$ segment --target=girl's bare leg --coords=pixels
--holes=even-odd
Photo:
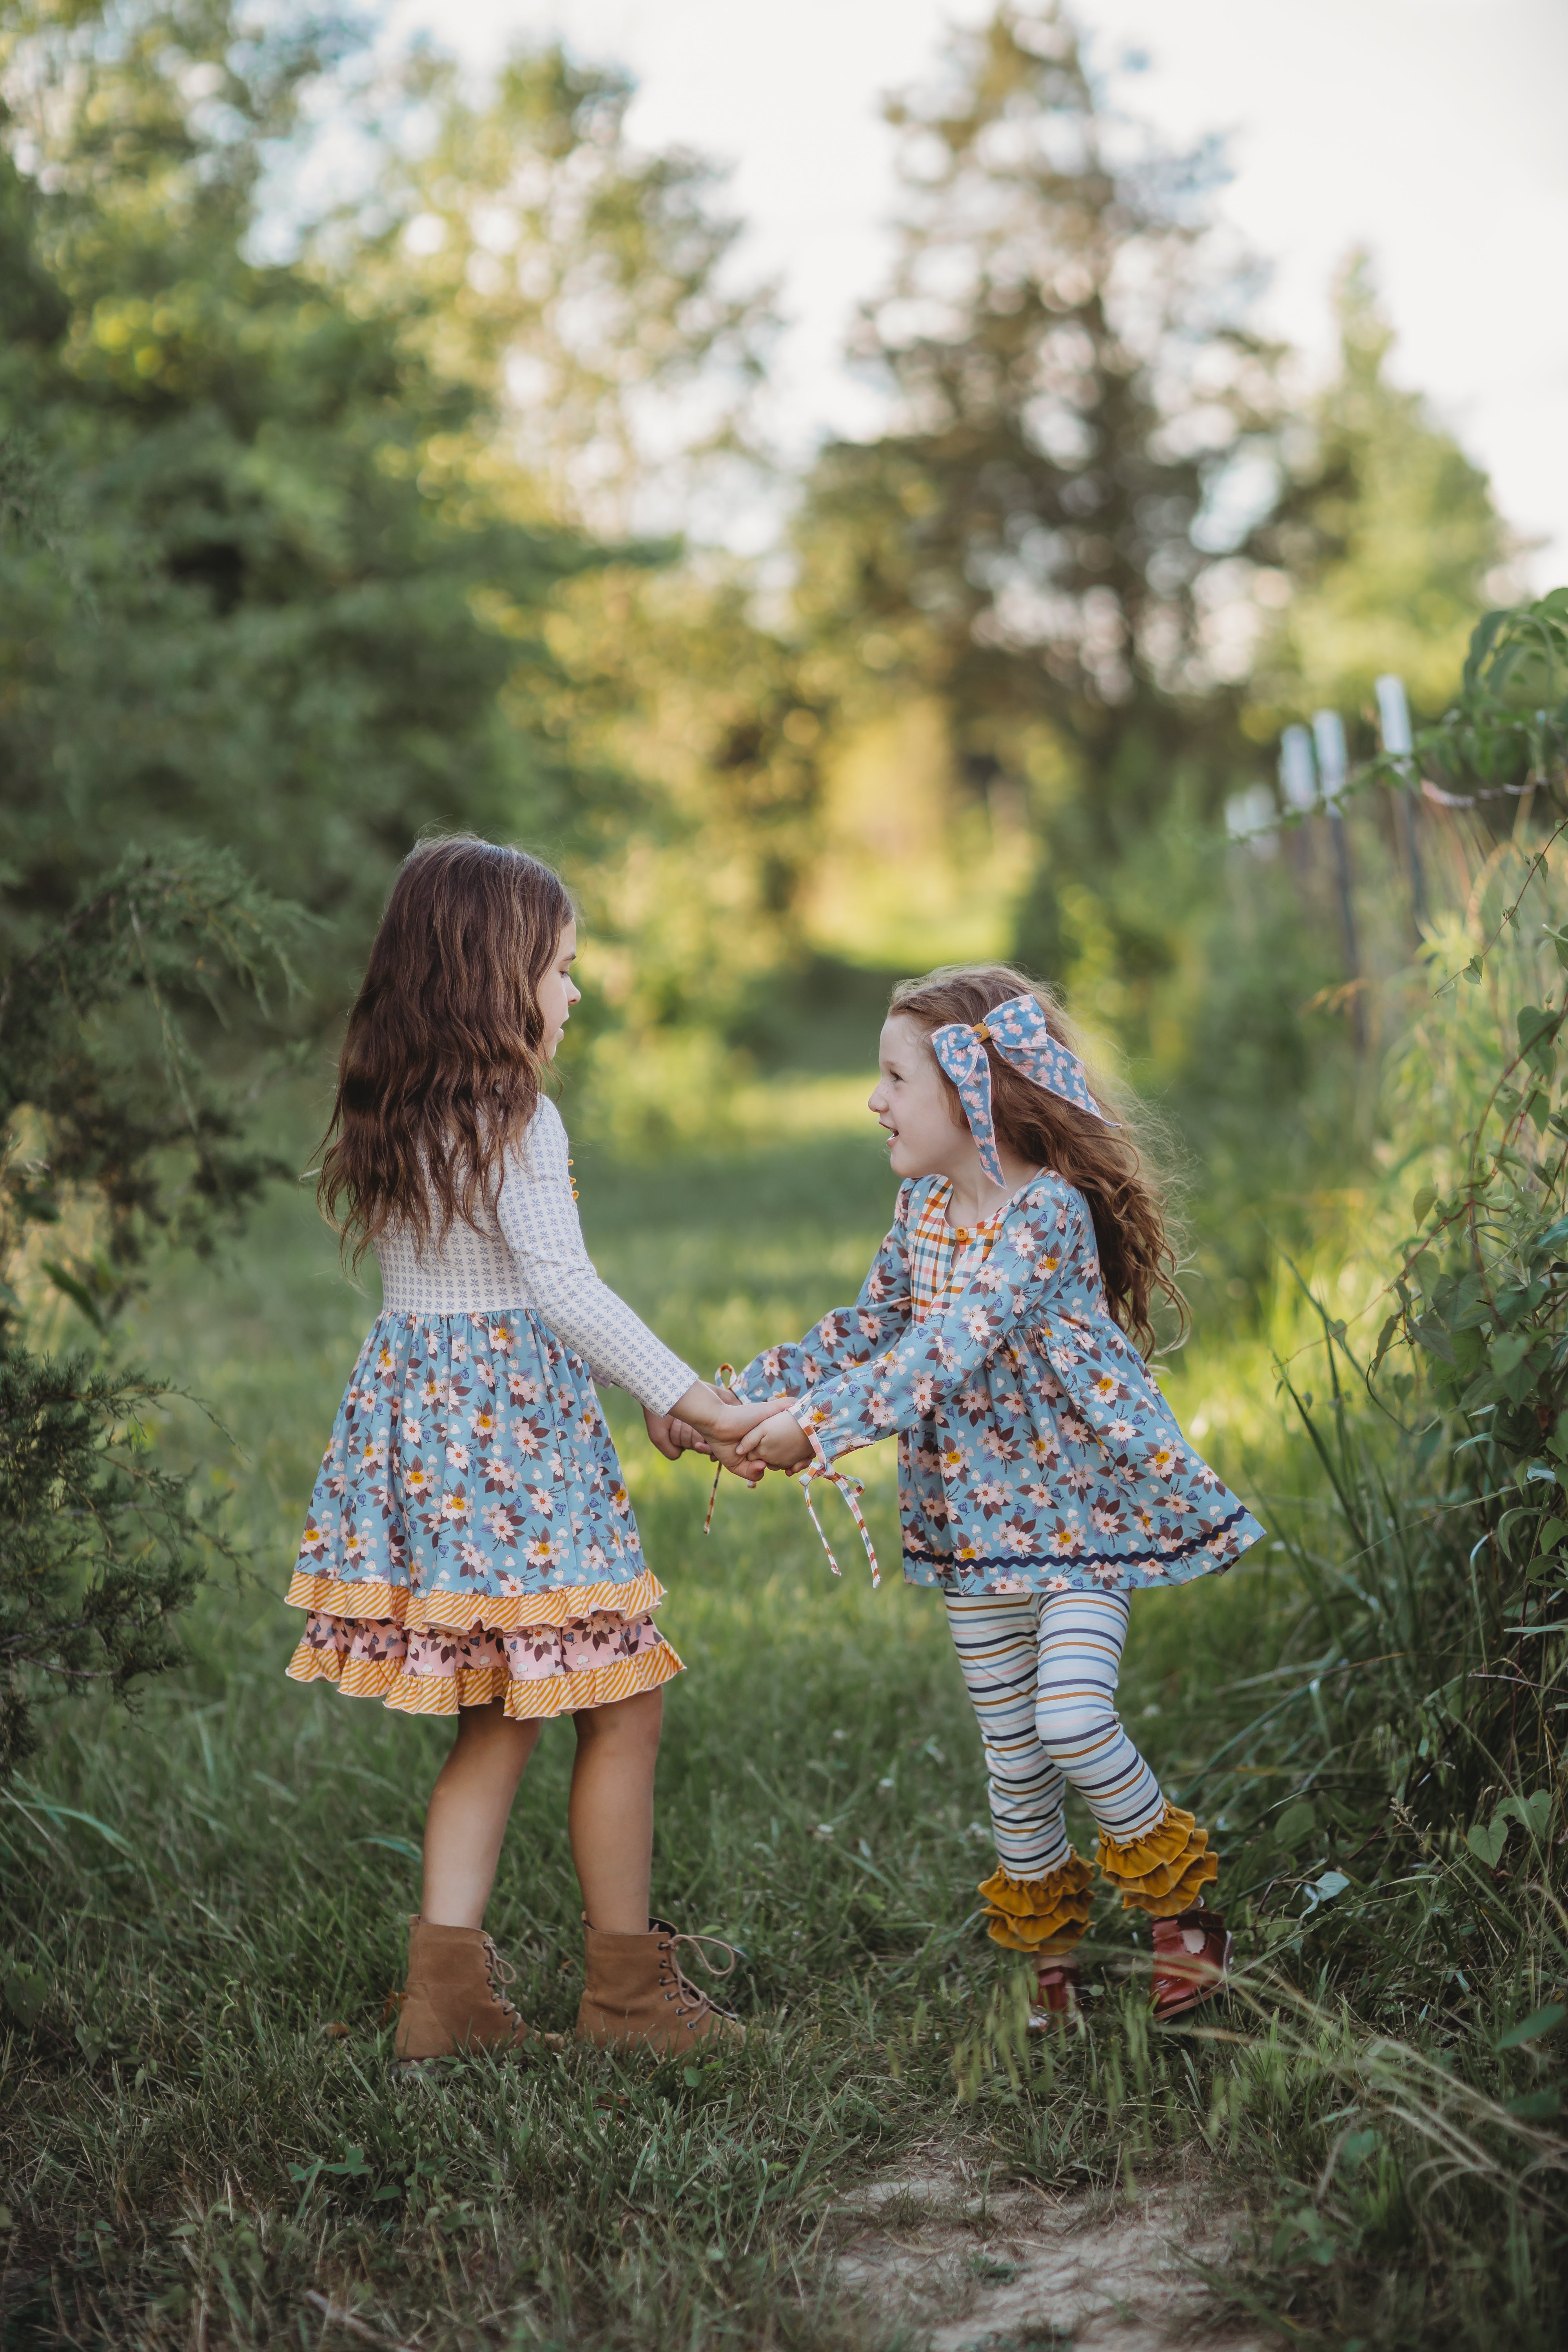
[[[539,1736],[539,1722],[509,1719],[500,1700],[461,1709],[454,1743],[434,1785],[425,1829],[421,1917],[435,1925],[481,1927],[515,1791]]]
[[[577,1748],[571,1786],[568,1823],[573,1853],[588,1921],[595,1929],[612,1934],[647,1933],[653,1823],[654,1773],[662,1722],[662,1691],[657,1688],[575,1716]]]

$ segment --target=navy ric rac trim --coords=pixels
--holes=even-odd
[[[979,1570],[1050,1567],[1075,1570],[1103,1564],[1123,1567],[1162,1566],[1209,1548],[1215,1540],[1248,1515],[1245,1506],[1240,1506],[1224,1520],[1210,1528],[1201,1538],[1195,1536],[1173,1550],[1136,1552],[1086,1552],[996,1556],[960,1559],[955,1555],[921,1550],[905,1539],[904,1558],[943,1570],[949,1569],[966,1573]]]

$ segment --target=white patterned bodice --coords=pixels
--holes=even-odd
[[[430,1239],[421,1259],[408,1228],[391,1230],[374,1243],[382,1276],[384,1312],[442,1315],[531,1308],[557,1339],[584,1359],[595,1381],[625,1389],[655,1413],[668,1411],[697,1377],[599,1277],[587,1254],[571,1182],[566,1131],[554,1104],[542,1097],[526,1135],[507,1156],[494,1218],[478,1211],[483,1231],[456,1218],[441,1240]]]

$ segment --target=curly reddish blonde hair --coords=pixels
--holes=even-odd
[[[1114,1127],[1041,1087],[1012,1066],[988,1040],[984,1047],[990,1069],[994,1121],[998,1139],[1022,1160],[1057,1174],[1084,1195],[1091,1215],[1110,1312],[1147,1355],[1156,1344],[1151,1311],[1161,1296],[1175,1312],[1178,1338],[1184,1336],[1190,1318],[1178,1282],[1166,1184],[1152,1160],[1147,1139],[1148,1120],[1129,1103],[1124,1090],[1091,1071],[1089,1090],[1118,1121]],[[1055,991],[1013,966],[987,963],[946,967],[897,984],[889,1013],[908,1018],[928,1034],[947,1024],[978,1024],[1008,1000],[1026,994],[1036,999],[1051,1035],[1084,1062],[1082,1045]],[[968,1124],[956,1086],[941,1072],[954,1119],[961,1129]]]

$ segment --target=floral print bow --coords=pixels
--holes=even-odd
[[[1036,1085],[1113,1126],[1089,1091],[1083,1065],[1074,1054],[1050,1034],[1037,1001],[1027,992],[1001,1004],[978,1024],[951,1024],[936,1028],[930,1039],[939,1064],[957,1088],[986,1176],[999,1188],[1005,1183],[994,1132],[989,1062],[984,1048],[988,1041],[1004,1059]]]

